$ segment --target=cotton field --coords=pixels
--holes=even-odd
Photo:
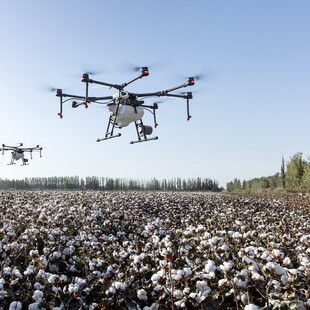
[[[13,310],[26,309],[153,309],[310,309],[310,200],[308,196],[292,196],[247,197],[199,193],[133,192],[35,192],[1,191],[0,196],[1,225],[0,229],[0,308]]]

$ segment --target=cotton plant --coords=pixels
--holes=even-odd
[[[271,199],[222,195],[204,195],[196,193],[84,192],[25,192],[11,196],[4,192],[0,199],[4,197],[9,208],[3,208],[0,247],[0,256],[2,263],[0,278],[0,299],[7,309],[30,289],[32,298],[37,290],[42,292],[43,296],[36,295],[29,307],[35,309],[43,307],[43,300],[52,309],[61,307],[60,303],[52,304],[57,295],[67,301],[71,299],[82,303],[84,296],[92,296],[93,302],[84,306],[93,309],[101,301],[112,307],[126,308],[126,304],[135,304],[137,308],[155,310],[161,307],[186,309],[189,304],[195,308],[203,307],[217,298],[222,301],[224,307],[227,300],[232,300],[239,308],[254,309],[266,306],[266,301],[283,303],[289,291],[291,306],[295,305],[293,300],[300,300],[306,306],[309,299],[300,287],[308,288],[309,264],[309,221],[306,208],[287,197]],[[19,289],[19,296],[12,295],[11,285]]]

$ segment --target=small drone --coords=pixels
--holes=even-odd
[[[189,86],[193,86],[195,83],[195,77],[188,77],[185,83],[175,87],[165,90],[147,93],[136,93],[125,91],[124,88],[135,81],[149,75],[149,71],[148,67],[141,67],[139,75],[126,83],[120,84],[113,84],[94,80],[89,77],[89,73],[84,73],[81,78],[81,80],[86,86],[86,92],[85,96],[74,95],[63,93],[61,89],[56,89],[56,96],[60,98],[60,111],[58,114],[60,118],[63,118],[63,102],[72,101],[72,109],[84,105],[86,109],[90,103],[105,104],[109,112],[109,119],[105,135],[103,138],[97,139],[97,142],[110,139],[121,136],[121,133],[113,133],[116,128],[120,129],[127,126],[131,123],[135,124],[138,140],[130,142],[131,144],[153,140],[157,140],[158,136],[149,137],[153,132],[152,126],[144,125],[143,121],[144,111],[148,111],[153,115],[155,128],[157,127],[156,116],[156,111],[158,108],[158,104],[154,103],[150,105],[145,104],[143,98],[158,97],[168,97],[181,98],[186,100],[187,114],[187,120],[191,120],[191,116],[189,112],[189,100],[193,98],[192,92],[186,92],[182,94],[170,93],[176,90]],[[89,84],[96,84],[118,90],[113,96],[93,97],[89,95]],[[68,99],[63,100],[63,99],[68,97]]]
[[[39,151],[40,155],[40,159],[42,156],[42,147],[38,145],[37,146],[28,148],[29,147],[23,147],[23,144],[21,143],[17,146],[11,146],[3,144],[2,143],[2,148],[0,148],[0,151],[2,151],[2,155],[4,155],[4,152],[7,151],[11,151],[11,162],[7,165],[14,165],[20,158],[22,161],[22,166],[28,165],[28,158],[27,160],[24,156],[25,151],[30,153],[30,157],[32,160],[32,152]]]

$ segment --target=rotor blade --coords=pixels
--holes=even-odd
[[[195,81],[211,81],[218,77],[219,74],[218,73],[216,70],[209,68],[204,70],[203,70],[196,74],[192,75],[190,75],[190,74],[186,76],[182,74],[178,75],[185,79],[189,77],[194,77]]]
[[[122,71],[136,72],[140,71],[141,67],[146,67],[152,70],[156,71],[161,70],[161,71],[166,69],[170,66],[171,66],[172,61],[168,59],[160,59],[158,60],[153,62],[149,64],[138,65],[132,62],[128,61],[126,61],[122,63],[118,66],[118,69]]]
[[[56,89],[60,89],[64,91],[70,87],[55,87],[47,84],[45,85],[41,84],[43,85],[39,86],[39,89],[44,92],[52,92],[54,93],[58,90]]]
[[[111,72],[112,71],[107,68],[101,66],[97,66],[91,65],[92,66],[87,65],[87,66],[84,67],[83,65],[82,69],[83,73],[91,75],[100,75],[104,74],[111,73]]]

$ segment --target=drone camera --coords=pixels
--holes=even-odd
[[[153,109],[158,109],[158,104],[156,103],[153,104]]]
[[[56,95],[57,97],[61,97],[62,95],[62,89],[56,89]]]
[[[195,84],[195,80],[194,77],[188,77],[187,80],[187,86],[191,86]]]
[[[144,76],[148,76],[149,75],[149,71],[147,67],[142,67],[141,70],[141,75]]]

